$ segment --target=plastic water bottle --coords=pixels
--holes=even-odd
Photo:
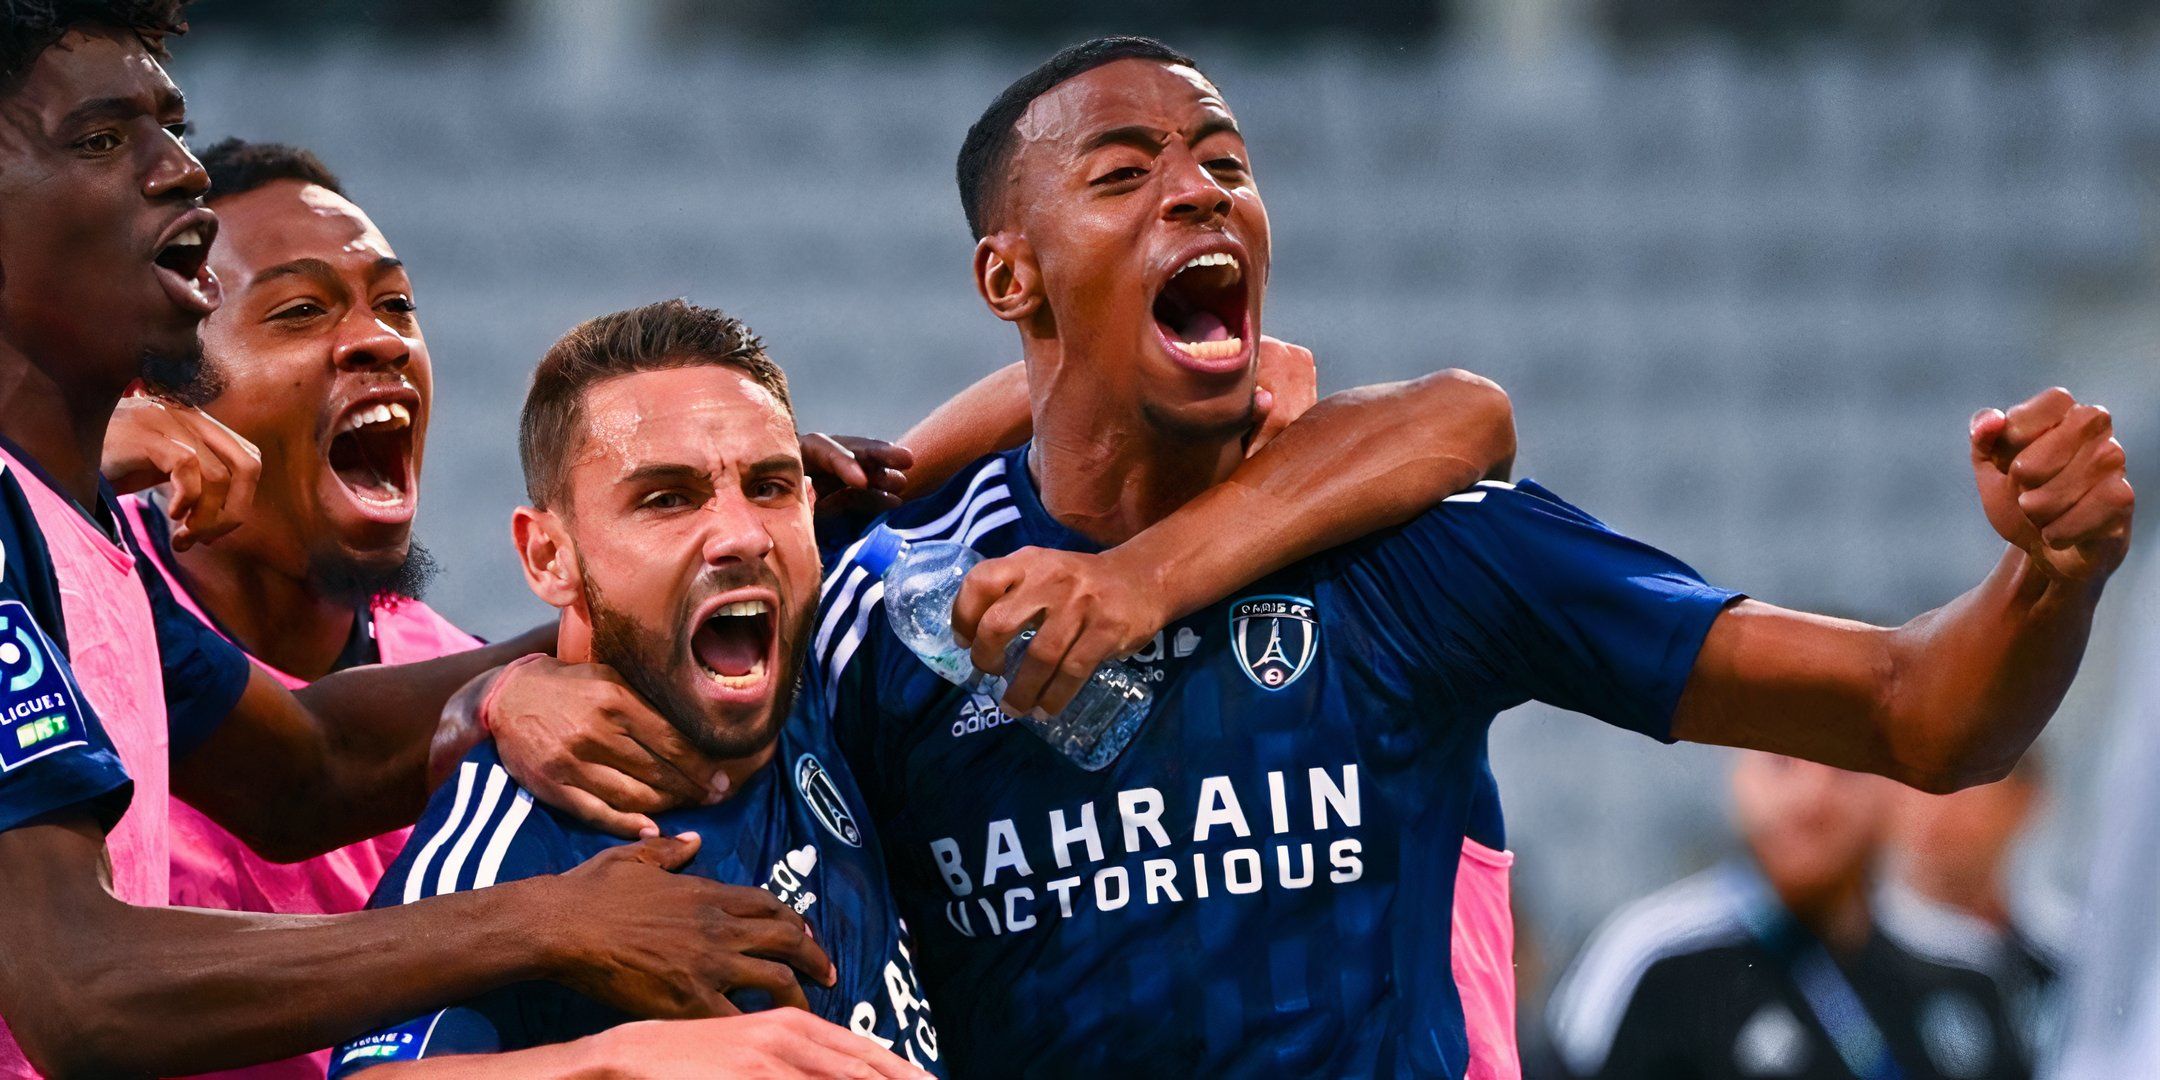
[[[948,541],[908,542],[882,526],[865,541],[856,558],[883,579],[885,612],[897,636],[934,671],[949,681],[997,700],[1005,693],[1007,677],[978,672],[952,632],[952,610],[967,572],[983,558],[967,545]],[[1098,771],[1113,761],[1133,737],[1150,709],[1152,693],[1137,673],[1123,663],[1104,662],[1063,711],[1054,717],[1020,716],[1027,727],[1083,769]],[[1031,629],[1016,636],[1006,652],[1006,673],[1014,671],[1035,632]]]

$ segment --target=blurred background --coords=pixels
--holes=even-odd
[[[439,383],[419,533],[446,569],[429,600],[475,632],[506,635],[545,617],[507,556],[507,512],[522,498],[512,436],[530,365],[559,332],[590,315],[675,294],[723,307],[756,327],[792,376],[805,428],[892,436],[969,381],[1018,356],[1013,336],[975,300],[951,163],[965,128],[1004,84],[1061,45],[1101,32],[1153,33],[1198,56],[1238,112],[1273,219],[1276,257],[1269,331],[1317,351],[1323,391],[1462,365],[1512,390],[1523,440],[1519,468],[1617,526],[1689,559],[1711,579],[1771,601],[1896,624],[1980,579],[1999,549],[1977,508],[1965,455],[1967,417],[2058,383],[2111,406],[2139,477],[2156,480],[2160,336],[2160,3],[2147,0],[1435,0],[1316,3],[1124,0],[1053,9],[983,0],[740,0],[200,0],[175,60],[203,144],[226,135],[296,142],[320,153],[411,266]],[[1734,852],[1723,752],[1651,742],[1534,706],[1500,719],[1492,743],[1518,859],[1526,1044],[1553,978],[1596,925],[1620,905]],[[2102,776],[2141,700],[2119,689],[2160,639],[2120,583],[2072,702],[2048,733],[2050,800],[2016,860],[2015,893],[2077,917],[2121,795]]]

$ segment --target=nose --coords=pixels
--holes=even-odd
[[[706,508],[710,519],[706,528],[701,554],[708,567],[721,568],[733,563],[760,563],[773,549],[774,543],[760,510],[738,491],[724,489],[716,493]]]
[[[1231,208],[1231,193],[1195,158],[1187,153],[1172,169],[1172,173],[1162,201],[1162,215],[1165,220],[1194,224],[1210,224],[1226,218]]]
[[[153,201],[171,198],[193,200],[205,196],[210,189],[210,180],[205,169],[180,138],[161,128],[157,137],[150,141],[152,159],[144,176],[143,193]]]
[[[334,363],[342,370],[360,371],[378,369],[395,371],[404,368],[411,359],[411,342],[383,322],[371,307],[362,302],[351,306],[340,323],[332,354]]]

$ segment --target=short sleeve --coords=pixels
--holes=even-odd
[[[1372,636],[1378,646],[1396,651],[1405,665],[1462,693],[1467,683],[1502,707],[1532,698],[1670,742],[1670,720],[1711,623],[1739,594],[1707,585],[1691,567],[1666,553],[1624,536],[1530,481],[1517,484],[1490,482],[1451,498],[1401,529],[1374,540],[1351,556],[1343,572],[1346,585],[1387,624]]]
[[[149,596],[161,662],[169,733],[170,758],[180,760],[204,743],[235,708],[251,676],[251,663],[245,653],[181,605],[159,573],[138,552],[137,567]]]
[[[83,696],[67,660],[56,581],[30,510],[12,477],[0,477],[0,656],[0,831],[81,807],[108,829],[122,817],[132,793],[132,782],[87,699]]]
[[[332,1052],[328,1079],[338,1080],[378,1065],[458,1055],[496,1052],[506,1049],[494,1018],[480,1008],[462,1006],[444,1009],[380,1030],[341,1045]]]

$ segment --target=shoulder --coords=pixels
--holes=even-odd
[[[1935,964],[1983,971],[1992,970],[2000,961],[2005,941],[1999,934],[1978,919],[1931,900],[1900,884],[1889,884],[1877,891],[1875,907],[1876,927],[1904,952]]]
[[[1576,1072],[1594,1072],[1610,1050],[1623,1018],[1653,968],[1742,943],[1748,939],[1749,892],[1726,871],[1721,868],[1696,875],[1624,907],[1593,934],[1554,993],[1549,1013],[1555,1046]]]
[[[1009,451],[984,457],[961,471],[934,494],[902,505],[876,520],[870,528],[885,527],[909,541],[960,541],[991,555],[1001,554],[1015,545],[1008,536],[1022,515],[1009,480],[1021,451]],[[866,529],[831,558],[821,585],[819,612],[811,640],[812,667],[834,676],[847,667],[866,637],[875,637],[878,622],[872,616],[882,603],[883,585],[857,558],[870,529]]]
[[[403,663],[436,658],[477,648],[485,644],[480,638],[466,632],[419,599],[394,594],[376,596],[371,604],[371,616],[378,649],[386,663]]]
[[[459,765],[455,774],[435,791],[405,847],[377,890],[374,906],[409,903],[424,897],[488,887],[499,882],[560,871],[570,844],[566,829],[550,810],[536,806],[532,795],[511,778],[491,743],[481,743]]]

